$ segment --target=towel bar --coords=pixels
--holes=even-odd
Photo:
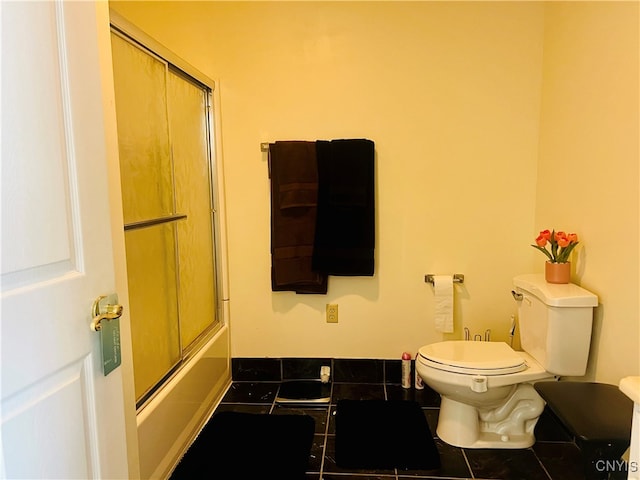
[[[453,282],[456,283],[464,283],[464,274],[454,274],[453,277]],[[434,274],[426,274],[425,277],[425,283],[429,283],[434,284]]]

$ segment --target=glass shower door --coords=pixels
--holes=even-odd
[[[139,407],[184,360],[186,352],[217,324],[215,268],[209,127],[207,106],[210,91],[165,61],[116,32],[112,32],[112,45],[123,202],[135,388]]]
[[[190,79],[185,79],[179,71],[170,68],[168,75],[168,94],[170,113],[169,119],[172,142],[172,152],[176,190],[176,211],[187,214],[187,221],[177,223],[179,276],[180,282],[179,297],[180,338],[184,349],[188,349],[215,321],[217,300],[216,295],[212,222],[211,167],[209,146],[208,103],[208,92]]]

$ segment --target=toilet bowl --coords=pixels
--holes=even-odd
[[[526,353],[514,351],[504,342],[447,341],[423,346],[416,357],[416,370],[425,383],[441,395],[441,404],[436,434],[444,441],[452,445],[469,448],[528,448],[536,442],[533,433],[536,422],[544,408],[544,402],[533,388],[531,382],[554,377],[549,373],[532,357]]]
[[[518,317],[523,351],[516,351],[504,342],[472,341],[445,341],[422,346],[416,358],[416,371],[426,384],[441,395],[441,405],[436,433],[444,441],[455,446],[469,448],[527,448],[535,443],[534,428],[545,404],[532,385],[535,381],[552,379],[561,376],[581,376],[585,374],[588,359],[594,308],[597,304],[597,296],[574,284],[551,284],[546,282],[543,275],[532,274],[515,277],[513,295],[518,304]]]

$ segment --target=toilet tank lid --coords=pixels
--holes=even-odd
[[[577,285],[571,283],[567,284],[554,284],[546,282],[543,274],[528,274],[517,276],[513,280],[514,286],[535,296],[548,306],[565,307],[594,307],[598,305],[598,297],[594,294]]]

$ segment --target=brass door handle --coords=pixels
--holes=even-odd
[[[101,306],[101,301],[108,297],[104,296],[99,296],[94,302],[92,309],[92,313],[93,319],[91,325],[91,329],[98,332],[101,328],[101,321],[105,320],[109,321],[115,319],[120,318],[123,312],[123,306],[118,304],[108,304]]]

